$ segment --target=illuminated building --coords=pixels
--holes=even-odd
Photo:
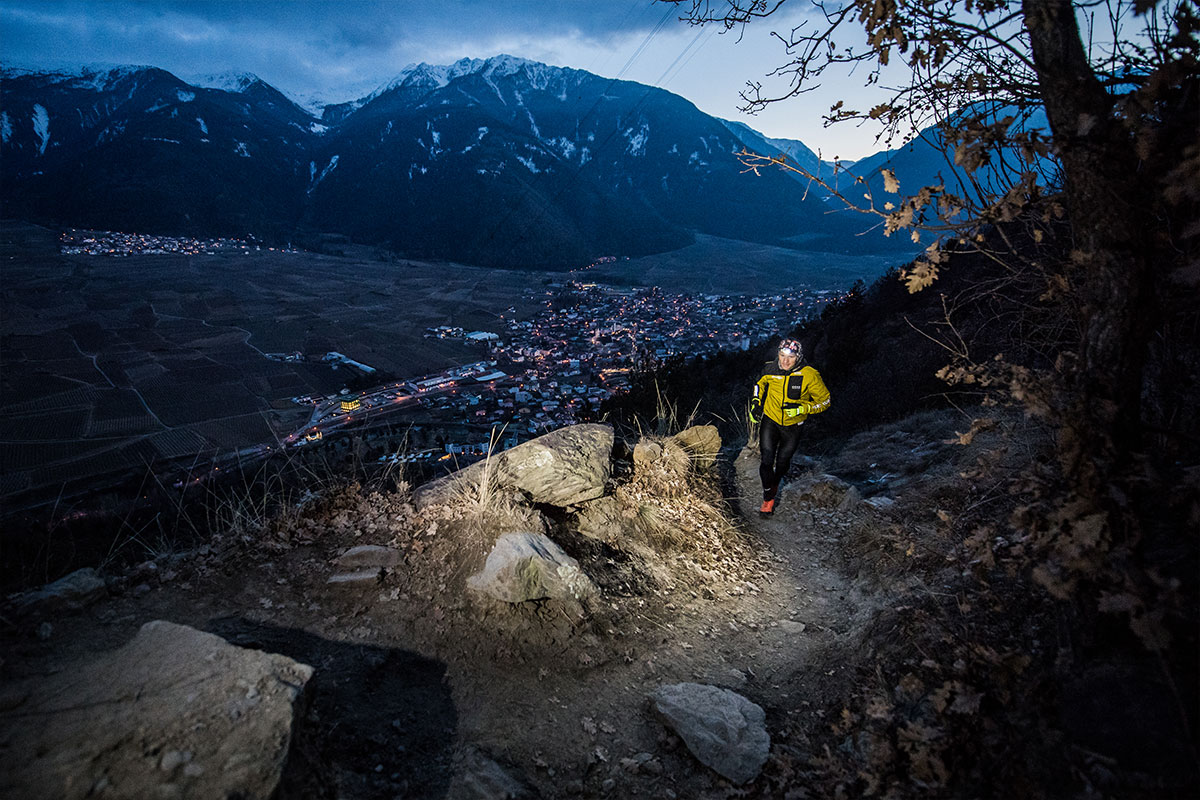
[[[361,398],[357,395],[349,395],[339,398],[341,412],[350,412],[359,409],[361,406]]]

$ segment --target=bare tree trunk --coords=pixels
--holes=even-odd
[[[1046,110],[1065,175],[1067,204],[1074,241],[1078,286],[1083,299],[1084,327],[1073,377],[1067,381],[1074,394],[1067,411],[1059,453],[1068,476],[1083,495],[1113,510],[1110,480],[1124,470],[1137,445],[1140,426],[1140,402],[1148,341],[1156,320],[1151,252],[1153,225],[1145,192],[1154,190],[1154,179],[1137,175],[1138,162],[1128,133],[1112,114],[1113,103],[1088,64],[1071,0],[1023,0],[1023,10]]]

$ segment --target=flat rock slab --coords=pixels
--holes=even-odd
[[[314,670],[287,657],[233,646],[216,636],[162,620],[144,624],[135,638],[121,648],[48,677],[5,686],[0,695],[0,796],[33,800],[71,800],[88,797],[123,798],[271,798],[278,788],[304,689]]]
[[[36,590],[22,594],[16,598],[14,604],[20,614],[80,610],[104,596],[107,592],[105,582],[93,568],[84,568],[71,573],[56,581]]]
[[[547,598],[568,601],[583,601],[597,593],[595,585],[580,568],[578,562],[565,553],[557,544],[542,534],[526,532],[504,534],[499,538],[488,556],[483,570],[467,579],[467,587],[507,603],[516,603]]]
[[[491,758],[476,750],[472,750],[466,754],[450,782],[445,800],[519,800],[530,796],[525,786]]]
[[[471,495],[485,478],[496,489],[518,490],[527,495],[531,502],[566,507],[601,497],[611,473],[611,459],[614,437],[612,426],[597,424],[582,424],[562,428],[476,463],[453,474],[433,481],[417,489],[414,498],[417,508],[422,510],[433,504],[446,503]]]
[[[380,567],[368,567],[345,572],[336,573],[327,580],[327,584],[354,587],[379,585],[382,571]]]
[[[403,554],[395,548],[375,545],[361,545],[350,548],[334,561],[335,566],[344,570],[372,567],[385,568],[396,566],[403,562]]]
[[[765,713],[761,707],[732,691],[715,686],[692,683],[680,683],[661,687],[650,696],[655,713],[671,729],[676,733],[699,761],[735,784],[748,783],[758,776],[768,757],[770,741],[765,725]]]

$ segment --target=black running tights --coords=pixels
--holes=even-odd
[[[782,426],[768,418],[764,417],[761,424],[759,441],[761,454],[760,475],[765,500],[773,499],[781,480],[787,473],[793,456],[798,446],[799,440],[800,425]]]

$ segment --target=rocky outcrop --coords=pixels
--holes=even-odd
[[[14,599],[13,605],[16,612],[23,615],[49,612],[76,611],[88,606],[106,595],[106,583],[93,568],[84,568],[71,573],[56,581],[36,590],[24,593]]]
[[[757,777],[768,757],[770,739],[765,726],[765,713],[761,707],[732,691],[709,685],[690,683],[680,683],[661,687],[650,696],[656,715],[679,736],[689,750],[699,761],[734,783],[745,784]]]
[[[504,534],[499,538],[488,556],[483,570],[467,579],[468,588],[507,603],[515,603],[543,599],[555,599],[573,603],[585,601],[597,593],[596,587],[580,567],[577,561],[569,556],[555,543],[544,535],[527,532]]]
[[[687,494],[689,490],[688,474],[691,466],[691,459],[684,447],[671,438],[645,437],[636,444],[632,452],[633,480],[645,493],[660,498],[677,498]]]
[[[794,503],[822,509],[839,509],[845,510],[861,502],[861,496],[851,485],[833,475],[817,473],[811,473],[800,478],[790,485],[784,484]]]
[[[719,432],[715,426],[711,425],[691,426],[674,435],[670,440],[681,446],[688,454],[692,464],[697,469],[707,469],[713,466],[722,444]]]
[[[575,516],[574,525],[578,533],[590,539],[611,543],[620,540],[626,523],[621,504],[614,497],[606,496],[582,505]]]
[[[422,511],[430,505],[451,502],[469,494],[485,480],[493,491],[519,491],[531,502],[566,507],[601,497],[611,474],[611,456],[615,436],[610,425],[582,424],[560,429],[505,451],[419,488],[414,495],[417,508]]]
[[[277,791],[305,687],[314,669],[283,656],[235,647],[216,636],[164,621],[147,622],[129,644],[81,665],[46,678],[6,686],[0,693],[0,797],[57,800],[89,797],[270,798]]]

